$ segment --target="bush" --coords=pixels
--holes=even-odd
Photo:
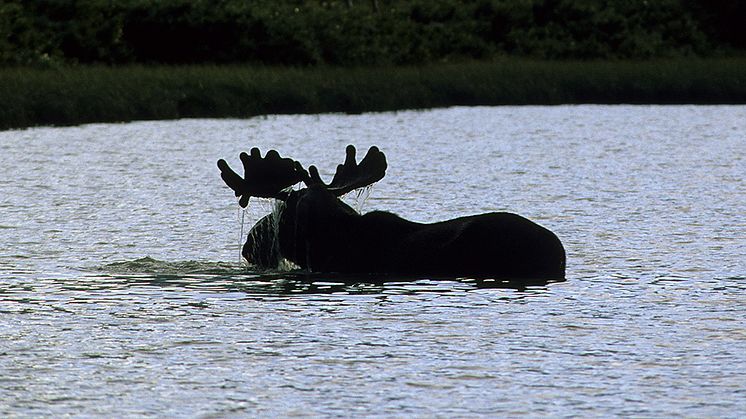
[[[546,59],[640,59],[658,57],[705,56],[727,53],[744,53],[746,38],[740,26],[746,19],[746,5],[736,0],[539,0],[401,0],[355,1],[351,8],[345,0],[312,1],[292,0],[161,0],[157,2],[146,0],[0,0],[0,65],[28,65],[47,66],[82,63],[115,64],[206,64],[245,63],[294,66],[327,65],[353,66],[364,65],[415,64],[497,58],[506,55]]]

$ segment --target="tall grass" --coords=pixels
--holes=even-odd
[[[39,125],[71,125],[85,123],[199,117],[247,117],[264,114],[379,111],[464,105],[503,105],[595,103],[676,104],[746,104],[746,58],[726,59],[653,61],[647,62],[561,62],[513,60],[435,65],[420,67],[348,68],[302,68],[229,66],[137,67],[73,67],[57,69],[0,69],[0,129],[18,128]]]

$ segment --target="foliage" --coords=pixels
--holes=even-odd
[[[740,25],[746,20],[746,2],[735,0],[400,0],[355,1],[352,7],[344,0],[48,0],[0,0],[0,64],[47,66],[83,63],[116,64],[147,64],[244,63],[303,66],[314,65],[394,65],[486,59],[509,55],[546,59],[638,59],[656,57],[704,56],[725,52],[742,52],[746,44]]]

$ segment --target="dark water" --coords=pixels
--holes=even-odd
[[[151,122],[0,132],[0,416],[199,416],[203,417],[292,415],[461,416],[635,416],[742,417],[746,410],[746,106],[565,106],[476,108],[360,115],[286,116],[246,120]],[[388,209],[416,221],[432,221],[479,212],[505,210],[522,214],[557,232],[568,251],[568,282],[520,289],[506,289],[463,281],[430,279],[377,283],[377,279],[253,272],[238,262],[241,214],[231,193],[223,186],[214,163],[221,156],[236,166],[239,152],[257,146],[319,166],[328,179],[350,142],[362,149],[376,143],[390,159],[387,175],[361,204],[366,209]],[[245,217],[244,232],[270,205],[255,203]]]

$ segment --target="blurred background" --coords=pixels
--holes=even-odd
[[[301,66],[320,65],[394,65],[493,59],[497,57],[514,56],[544,59],[645,59],[657,57],[704,57],[745,54],[746,48],[746,2],[735,0],[407,0],[343,0],[339,1],[257,0],[165,0],[156,2],[140,0],[2,0],[0,4],[0,65],[135,64],[245,63]]]

